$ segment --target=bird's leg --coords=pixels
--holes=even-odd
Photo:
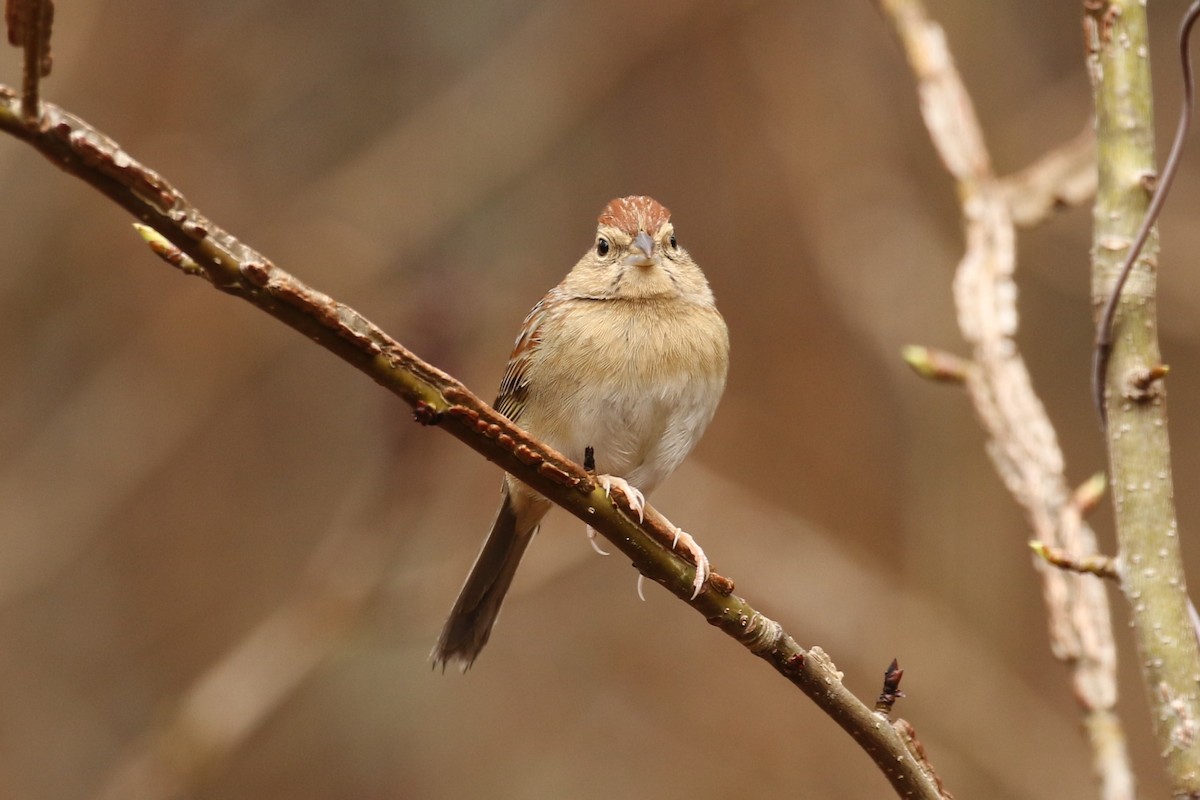
[[[585,446],[583,466],[587,473],[594,476],[595,468],[594,448],[590,446]],[[586,525],[586,535],[593,550],[597,553],[603,556],[607,556],[611,554],[599,546],[596,541],[597,533],[590,525]]]

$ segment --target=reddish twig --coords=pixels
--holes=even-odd
[[[6,0],[5,17],[10,44],[24,49],[24,63],[22,113],[26,122],[32,124],[38,119],[40,106],[39,80],[50,73],[52,62],[50,47],[50,38],[54,12],[53,0]]]
[[[899,666],[897,659],[893,659],[884,674],[883,685],[875,706],[875,711],[889,717],[896,700],[905,696],[899,688],[904,672]]]

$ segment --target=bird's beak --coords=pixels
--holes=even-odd
[[[639,231],[630,247],[630,253],[624,260],[624,264],[642,267],[651,267],[657,263],[653,256],[654,244],[649,234],[644,231]]]

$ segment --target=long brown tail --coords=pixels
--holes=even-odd
[[[497,517],[447,620],[432,654],[434,667],[455,663],[465,672],[472,664],[488,640],[521,559],[546,509],[515,501],[506,487]]]

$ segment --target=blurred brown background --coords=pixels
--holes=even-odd
[[[992,471],[965,395],[914,378],[897,356],[906,342],[960,349],[949,289],[962,244],[953,188],[928,144],[903,56],[871,3],[530,0],[472,3],[109,0],[59,4],[47,97],[80,114],[172,180],[204,212],[299,276],[363,312],[490,399],[523,314],[589,246],[596,214],[611,196],[648,193],[671,207],[681,239],[707,271],[733,335],[733,368],[723,406],[698,452],[652,500],[700,539],[719,570],[805,644],[828,649],[859,695],[871,699],[892,656],[906,668],[900,714],[913,721],[950,788],[961,798],[1090,798],[1096,796],[1065,670],[1052,660],[1024,522]],[[147,252],[123,212],[16,141],[0,140],[0,796],[18,798],[151,797],[173,787],[198,798],[543,798],[888,797],[891,789],[852,741],[800,694],[655,586],[640,603],[626,562],[594,556],[577,521],[555,513],[530,552],[492,643],[469,675],[432,674],[426,657],[495,510],[499,472],[450,438],[412,424],[408,409],[357,373],[254,309],[174,272]],[[1089,110],[1077,3],[962,3],[932,2],[980,111],[998,169],[1012,172],[1082,129]],[[1020,237],[1021,343],[1066,451],[1072,483],[1101,468],[1103,456],[1087,388],[1089,210],[1075,209]],[[1197,284],[1197,157],[1191,153],[1163,222],[1162,335],[1170,364],[1177,491],[1184,531],[1197,522]],[[1164,793],[1119,597],[1114,596],[1122,658],[1122,707],[1145,796]],[[1162,141],[1178,104],[1173,34],[1183,2],[1152,5]],[[19,83],[19,56],[0,57],[0,78]],[[1111,529],[1107,506],[1094,519],[1107,548]]]

